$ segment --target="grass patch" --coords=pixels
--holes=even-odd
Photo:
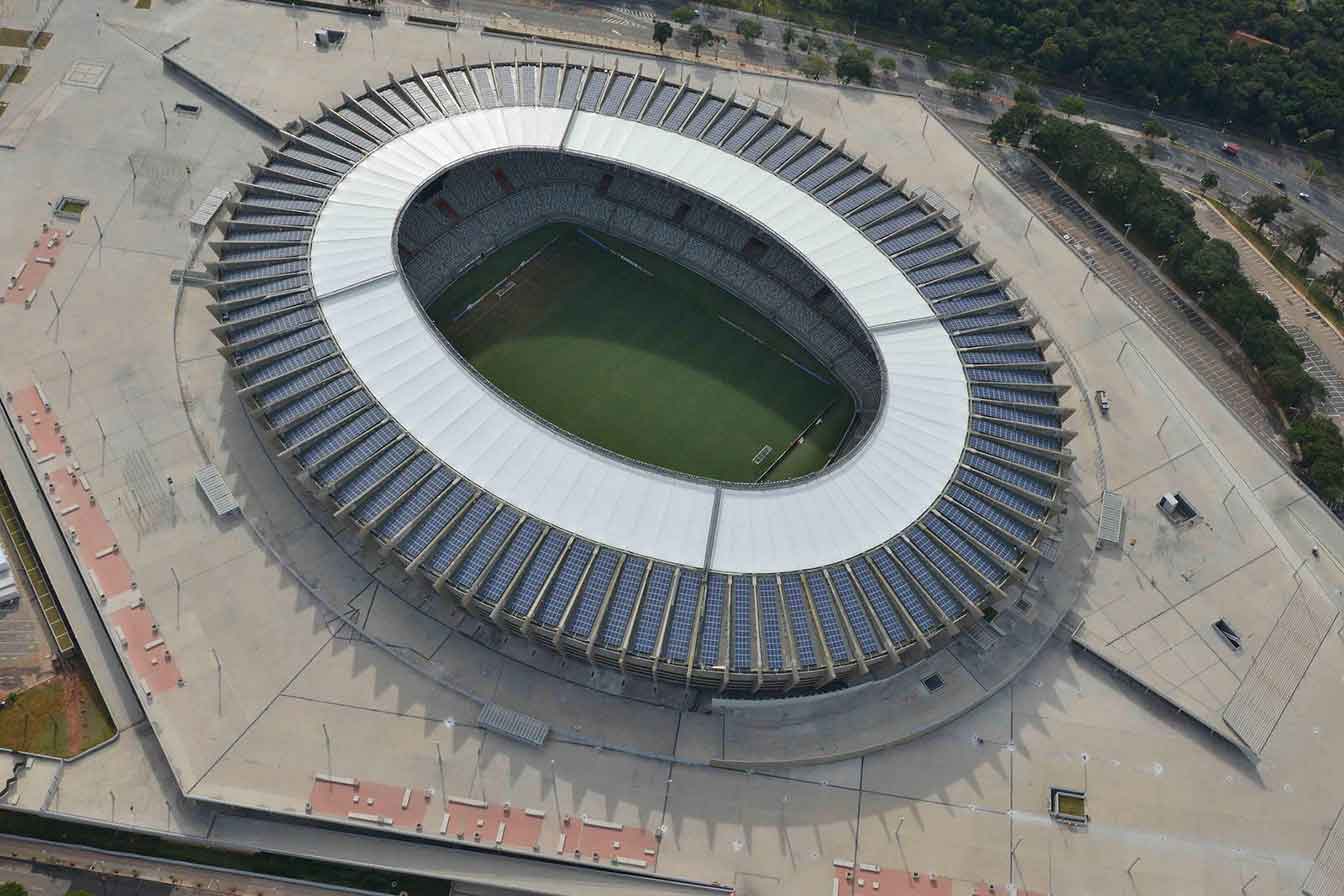
[[[1308,297],[1313,307],[1337,325],[1344,325],[1344,317],[1323,292],[1307,282],[1308,274],[1297,262],[1269,240],[1250,222],[1226,205],[1213,198],[1205,198],[1254,246],[1267,258],[1270,262],[1295,288]]]
[[[454,283],[430,308],[430,315],[454,346],[483,376],[528,409],[576,436],[624,456],[675,471],[735,482],[754,482],[803,429],[829,408],[823,423],[779,465],[771,479],[793,478],[823,467],[854,413],[850,397],[815,358],[770,321],[713,283],[671,260],[609,236],[592,234],[568,224],[542,228],[505,247]]]
[[[8,47],[25,48],[33,32],[29,30],[2,27],[0,31],[0,47]],[[51,32],[40,32],[33,45],[37,49],[44,49],[50,44],[52,36]]]
[[[58,201],[55,207],[55,216],[78,221],[89,204],[87,200],[67,196],[63,196]]]
[[[146,10],[151,8],[151,0],[137,0],[134,8],[141,10]]]
[[[7,108],[8,104],[4,101],[0,101],[0,116],[4,116],[3,115]]]
[[[75,659],[68,664],[67,670],[53,679],[10,696],[5,706],[0,709],[0,748],[63,757],[73,756],[107,740],[115,734],[114,726],[87,668],[81,660]]]
[[[67,822],[30,812],[9,811],[0,813],[0,833],[29,837],[57,843],[78,844],[95,848],[147,857],[200,864],[204,866],[270,875],[282,878],[352,888],[370,892],[395,894],[404,892],[410,896],[441,896],[450,889],[445,881],[271,853],[217,850],[184,842],[90,824]]]
[[[29,66],[23,65],[16,65],[11,74],[9,84],[20,84],[25,81],[31,70]]]

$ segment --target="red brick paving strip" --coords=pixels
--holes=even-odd
[[[65,232],[53,228],[40,233],[37,239],[37,245],[30,248],[26,256],[22,270],[13,287],[9,287],[9,279],[15,271],[7,272],[4,283],[6,287],[4,294],[0,296],[0,303],[15,303],[36,297],[42,284],[63,250],[66,242]],[[35,260],[40,257],[52,260],[52,264],[41,263]],[[54,242],[54,245],[48,246],[48,242]]]
[[[133,592],[135,585],[134,573],[116,547],[117,539],[73,457],[66,454],[57,418],[46,409],[42,393],[36,384],[14,391],[10,409],[26,440],[30,458],[67,540],[74,540],[77,560],[91,578],[107,623],[148,697],[177,687],[181,674],[149,610]]]

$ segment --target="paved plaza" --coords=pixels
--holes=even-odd
[[[946,704],[881,681],[847,703],[705,707],[498,634],[363,546],[351,524],[332,519],[278,469],[228,377],[202,290],[182,289],[172,276],[213,258],[187,220],[210,191],[244,179],[274,141],[261,122],[293,122],[371,81],[452,60],[583,53],[483,36],[230,0],[158,2],[149,10],[63,0],[27,80],[6,92],[0,151],[0,268],[18,269],[61,195],[90,202],[44,275],[33,296],[0,303],[0,390],[14,393],[6,414],[38,414],[31,446],[0,430],[0,462],[121,734],[112,745],[67,766],[36,764],[4,798],[19,807],[208,838],[222,845],[263,846],[547,893],[691,893],[687,880],[755,895],[890,892],[1089,894],[1299,894],[1344,804],[1344,782],[1325,766],[1343,729],[1344,646],[1336,614],[1344,587],[1344,529],[1290,474],[1247,407],[1215,397],[1205,372],[1233,376],[1215,349],[1184,357],[1168,320],[1136,310],[1008,186],[913,98],[674,64],[666,76],[779,105],[917,191],[933,191],[1049,329],[1077,436],[1059,558],[1033,578],[1034,601],[1068,615],[1042,624],[1044,648],[1019,669],[961,647],[931,655],[947,673]],[[477,724],[483,701],[521,711],[551,725],[540,749],[488,732]],[[214,463],[243,507],[218,518],[192,476]],[[1048,817],[1050,790],[1086,790],[1088,825],[1071,828]],[[1121,543],[1095,549],[1103,492],[1126,498]],[[247,117],[164,68],[164,53],[252,111]],[[1195,522],[1176,527],[1155,504],[1177,490],[1200,510]],[[347,29],[341,50],[314,47],[315,28]],[[81,543],[72,547],[61,510],[75,504]],[[1242,635],[1235,651],[1211,627],[1221,617]],[[1315,873],[1319,895],[1339,886],[1332,863]],[[658,60],[606,56],[605,63],[652,71]],[[1091,407],[1095,389],[1109,391],[1109,417]],[[200,105],[199,116],[176,114],[176,103]]]

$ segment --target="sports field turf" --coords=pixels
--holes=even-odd
[[[552,225],[536,230],[490,256],[454,283],[429,309],[430,315],[460,353],[487,379],[526,408],[576,436],[630,458],[685,473],[736,482],[755,482],[804,429],[824,412],[824,420],[771,472],[770,480],[796,477],[821,468],[845,431],[854,408],[848,394],[807,351],[757,312],[699,275],[666,258],[608,236],[566,225]]]

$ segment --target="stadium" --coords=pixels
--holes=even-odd
[[[917,191],[756,102],[597,66],[511,62],[412,73],[302,120],[237,189],[208,268],[217,331],[241,392],[278,455],[330,510],[408,570],[493,624],[572,656],[660,682],[743,694],[814,689],[884,674],[936,649],[962,626],[993,615],[1048,549],[1071,457],[1061,392],[1028,308],[932,194]]]
[[[875,89],[797,78],[775,36],[694,53],[680,28],[664,48],[648,40],[652,21],[619,6],[489,3],[184,2],[103,6],[42,3],[25,79],[5,91],[0,133],[6,187],[0,245],[13,281],[0,302],[0,523],[23,550],[9,565],[44,586],[3,614],[0,677],[31,676],[28,638],[87,668],[78,698],[22,696],[0,707],[1,836],[16,863],[26,837],[109,849],[78,884],[95,892],[141,855],[288,875],[317,864],[342,870],[339,892],[513,894],[1103,894],[1344,893],[1344,784],[1320,770],[1339,721],[1344,529],[1303,483],[1216,328],[1112,225],[1028,151],[991,143],[982,114],[915,53]],[[168,883],[223,895],[233,879],[172,865]]]

